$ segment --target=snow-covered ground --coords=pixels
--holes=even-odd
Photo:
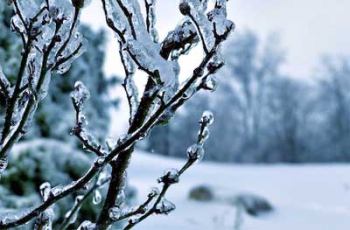
[[[237,165],[207,163],[201,162],[188,170],[180,180],[180,184],[175,184],[168,193],[167,198],[176,204],[177,209],[167,216],[153,216],[141,223],[136,229],[145,230],[212,230],[220,230],[233,229],[235,208],[227,204],[195,202],[188,199],[189,190],[197,185],[207,184],[215,187],[219,190],[234,194],[238,192],[249,192],[266,198],[271,202],[275,209],[272,213],[255,218],[245,215],[242,230],[350,230],[350,166],[345,164],[325,165]],[[133,158],[129,175],[131,184],[138,188],[138,201],[142,202],[151,186],[157,185],[156,179],[163,174],[164,169],[171,168],[180,168],[184,162],[180,160],[166,158],[154,155],[137,152]]]

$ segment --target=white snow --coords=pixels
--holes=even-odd
[[[176,205],[176,210],[166,216],[161,215],[153,216],[141,223],[136,229],[141,230],[153,229],[158,230],[208,230],[212,229],[218,230],[233,229],[235,212],[234,208],[228,204],[195,202],[188,199],[188,191],[196,185],[208,184],[228,193],[247,192],[262,196],[269,200],[275,209],[272,213],[255,218],[244,215],[241,230],[348,230],[350,225],[350,168],[347,164],[305,165],[236,165],[202,162],[189,169],[180,179],[180,183],[172,185],[166,198]],[[136,152],[133,157],[129,174],[130,184],[138,188],[138,202],[143,202],[146,198],[150,188],[157,184],[156,179],[163,174],[165,169],[172,168],[180,168],[184,161],[157,156],[140,152]]]

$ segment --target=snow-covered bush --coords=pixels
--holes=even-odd
[[[179,108],[196,93],[201,90],[214,91],[215,81],[214,76],[224,63],[220,54],[219,47],[234,28],[234,23],[227,19],[226,0],[216,0],[212,9],[208,9],[208,2],[204,0],[180,0],[179,10],[184,16],[184,20],[160,43],[155,26],[155,0],[146,0],[146,21],[142,16],[140,4],[138,0],[101,0],[108,27],[116,34],[120,47],[120,55],[125,72],[124,86],[129,103],[130,115],[128,132],[117,140],[106,140],[106,145],[90,132],[89,117],[86,112],[87,102],[91,95],[88,89],[82,81],[77,81],[70,96],[75,112],[75,125],[70,133],[76,136],[83,144],[85,149],[95,154],[96,158],[90,165],[89,169],[81,173],[79,178],[64,185],[56,185],[50,180],[38,186],[42,201],[39,205],[20,211],[3,215],[0,224],[1,230],[22,225],[34,219],[34,229],[50,229],[55,218],[55,205],[70,195],[75,196],[78,191],[87,191],[82,195],[76,197],[71,210],[67,213],[60,229],[65,229],[74,222],[81,206],[90,194],[94,194],[93,203],[99,203],[103,198],[98,189],[105,184],[109,184],[102,208],[96,221],[84,220],[78,229],[107,229],[113,224],[129,219],[123,229],[130,229],[153,214],[167,214],[175,209],[175,205],[165,198],[166,193],[173,184],[178,183],[182,174],[192,165],[203,158],[204,152],[203,146],[209,135],[209,126],[214,122],[214,115],[209,111],[205,111],[199,121],[200,127],[196,142],[187,149],[188,160],[181,169],[168,169],[158,180],[162,189],[155,188],[151,190],[145,202],[135,207],[130,207],[126,204],[125,191],[126,172],[136,143],[145,138],[154,126],[167,124]],[[51,76],[55,72],[62,74],[68,71],[74,60],[82,54],[86,46],[86,41],[79,31],[79,17],[88,0],[59,1],[55,0],[27,0],[23,1],[12,0],[8,2],[14,6],[15,15],[11,20],[12,29],[21,37],[23,45],[22,59],[14,86],[0,71],[1,95],[5,100],[6,108],[2,133],[0,140],[0,174],[6,169],[12,148],[18,140],[26,134],[39,104],[48,94]],[[180,68],[178,61],[181,56],[188,53],[200,40],[204,53],[201,63],[193,69],[193,74],[180,84],[178,77]],[[137,68],[148,75],[148,80],[142,95],[138,96],[138,91],[133,78]],[[53,150],[48,149],[45,154],[51,154]],[[36,161],[29,164],[35,167]]]

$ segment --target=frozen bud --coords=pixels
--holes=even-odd
[[[206,127],[204,127],[202,131],[201,129],[198,134],[199,139],[201,144],[202,144],[209,138],[210,132],[208,128]]]
[[[184,15],[189,15],[191,11],[191,7],[188,2],[184,1],[182,1],[179,6],[179,8],[180,12]]]
[[[46,182],[42,184],[41,184],[39,189],[40,191],[41,197],[44,199],[42,200],[47,200],[47,199],[49,196],[51,190],[51,186],[50,183]]]
[[[159,183],[171,184],[178,183],[179,181],[179,176],[180,178],[179,171],[176,169],[169,169],[165,171],[164,176],[163,176],[160,178],[158,180]]]
[[[198,161],[202,160],[204,156],[204,151],[205,153],[203,146],[199,144],[194,144],[188,148],[187,151],[188,158],[192,161]]]
[[[216,75],[209,75],[207,78],[203,79],[203,81],[201,87],[206,90],[208,90],[212,92],[214,92],[216,89],[218,84],[217,79],[215,76]]]
[[[90,96],[90,94],[88,90],[84,84],[80,81],[77,81],[74,86],[75,90],[79,93],[82,99],[88,99]]]
[[[149,192],[148,195],[148,197],[152,198],[153,197],[158,196],[160,193],[159,189],[156,187],[152,187]]]
[[[204,125],[211,125],[214,121],[214,116],[212,112],[210,111],[204,111],[201,118],[200,123]]]
[[[114,220],[114,221],[119,219],[121,215],[121,211],[119,207],[115,206],[109,209],[109,218],[113,220]]]
[[[102,196],[99,190],[97,189],[96,189],[93,194],[93,204],[97,205],[98,204],[101,202],[102,198]]]
[[[167,215],[168,214],[172,211],[175,210],[176,206],[171,202],[164,198],[163,198],[161,202],[156,205],[155,213],[158,214],[163,214]]]
[[[78,228],[78,230],[95,230],[96,228],[96,224],[92,223],[91,221],[85,220]]]

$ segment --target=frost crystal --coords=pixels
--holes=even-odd
[[[193,161],[199,161],[203,159],[204,155],[204,149],[202,145],[200,144],[194,144],[188,148],[187,151],[188,158]]]
[[[160,203],[157,204],[155,211],[156,214],[163,214],[168,215],[171,211],[175,210],[176,206],[171,202],[169,201],[165,198],[163,198]]]
[[[165,171],[164,176],[163,176],[160,178],[158,180],[159,183],[171,184],[178,183],[179,181],[179,171],[176,169],[169,169]]]
[[[115,207],[110,208],[109,211],[109,218],[113,220],[117,220],[119,219],[121,215],[121,211],[120,208],[115,206]]]
[[[201,124],[207,125],[211,125],[214,121],[214,116],[212,112],[210,111],[204,111],[200,121]]]

